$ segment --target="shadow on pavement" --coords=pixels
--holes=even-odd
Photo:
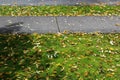
[[[13,33],[19,32],[22,27],[21,24],[22,26],[23,22],[16,22],[18,23],[13,23],[8,25],[4,25],[6,26],[0,28],[0,34]]]

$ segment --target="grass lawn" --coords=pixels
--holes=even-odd
[[[107,34],[97,33],[88,33],[90,34],[84,33],[71,33],[63,32],[65,33],[51,34],[36,34],[38,33],[30,34],[0,34],[0,79],[7,80],[119,80],[120,78],[120,33],[111,33]]]
[[[106,5],[100,5],[102,6],[98,5],[100,6],[96,5],[82,5],[80,6],[0,6],[0,16],[85,16],[83,15],[92,16],[109,16],[107,15],[111,16],[112,15],[117,16],[115,15],[120,15],[120,5],[115,6],[114,4],[114,6]]]

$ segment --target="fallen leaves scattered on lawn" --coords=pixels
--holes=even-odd
[[[11,16],[9,15],[14,16],[79,16],[83,15],[92,16],[105,16],[120,15],[120,9],[119,5],[115,6],[114,4],[114,6],[104,5],[89,5],[73,6],[65,6],[61,5],[63,6],[0,6],[0,11],[1,9],[0,15],[3,16]]]
[[[60,79],[89,79],[95,79],[93,78],[99,79],[103,78],[103,74],[104,75],[104,79],[119,79],[120,64],[120,42],[119,37],[120,39],[120,34],[118,33],[107,34],[97,33],[88,34],[86,33],[77,33],[63,32],[65,33],[51,34],[36,34],[38,33],[30,34],[0,34],[0,78],[5,79],[46,79],[46,77],[53,80]]]

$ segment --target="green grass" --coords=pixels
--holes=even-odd
[[[93,16],[107,16],[120,15],[120,5],[115,6],[114,4],[114,6],[106,5],[100,5],[102,6],[98,5],[100,6],[96,5],[83,5],[79,6],[0,6],[0,16],[82,16],[84,15],[91,16],[95,15]]]
[[[36,34],[38,33],[30,34],[0,34],[0,79],[9,80],[97,80],[95,79],[102,80],[119,80],[120,70],[120,33],[103,34],[99,33],[88,33],[90,34],[84,33],[68,33],[64,32],[66,33],[50,34]]]

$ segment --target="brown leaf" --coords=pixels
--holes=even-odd
[[[120,24],[118,23],[117,23],[114,25],[120,27]]]

